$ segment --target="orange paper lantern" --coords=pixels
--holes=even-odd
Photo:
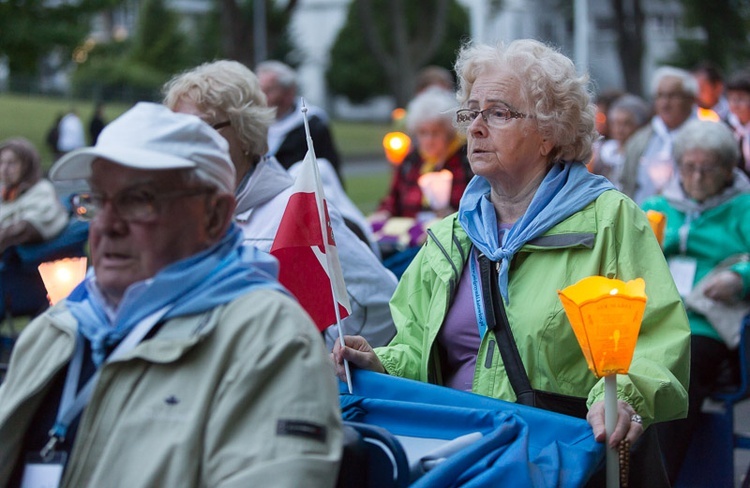
[[[86,273],[87,263],[87,257],[82,257],[78,258],[68,258],[56,261],[42,263],[38,267],[41,276],[48,293],[48,297],[51,305],[55,304],[68,296],[73,289],[84,279]]]
[[[660,245],[662,245],[663,241],[666,223],[666,216],[661,212],[656,211],[652,210],[648,210],[646,213],[648,220],[655,235]]]
[[[626,374],[629,368],[641,325],[647,299],[645,292],[645,282],[640,278],[627,282],[593,275],[557,292],[575,333],[590,370],[598,377],[616,374]]]
[[[404,160],[409,151],[411,143],[409,136],[401,132],[388,132],[383,139],[383,145],[387,159],[391,162],[398,165]]]

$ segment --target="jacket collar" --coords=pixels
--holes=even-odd
[[[200,314],[175,318],[166,320],[153,337],[141,343],[117,360],[126,361],[137,357],[153,363],[169,363],[177,360],[214,330],[218,322],[214,314],[215,308]],[[48,318],[53,326],[71,337],[71,345],[69,353],[63,357],[63,361],[67,361],[73,353],[73,339],[77,333],[77,321],[67,308],[63,302],[48,312]]]
[[[430,238],[425,246],[426,258],[439,278],[447,283],[452,279],[458,280],[469,255],[472,245],[468,236],[459,223],[456,213],[431,227],[428,231]],[[597,231],[596,225],[594,201],[583,209],[554,226],[541,236],[526,243],[519,252],[530,252],[554,249],[582,247],[587,248],[593,247]]]
[[[280,193],[293,185],[294,179],[289,174],[274,157],[264,157],[256,166],[246,183],[236,191],[237,205],[235,212],[236,219],[241,221],[246,220],[247,216],[252,209],[261,205],[269,201],[275,197]]]

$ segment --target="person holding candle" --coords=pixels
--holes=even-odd
[[[736,165],[739,149],[730,129],[724,124],[707,121],[692,121],[685,126],[674,142],[673,154],[678,168],[677,173],[665,189],[663,195],[646,200],[642,208],[663,213],[666,217],[663,251],[670,263],[677,286],[686,298],[691,331],[689,406],[687,418],[659,425],[660,438],[670,479],[675,482],[699,419],[702,402],[717,386],[723,363],[729,360],[737,353],[729,349],[738,345],[726,343],[716,324],[699,309],[695,309],[692,300],[695,292],[712,301],[711,308],[718,309],[724,304],[730,305],[750,297],[750,220],[746,217],[750,202],[750,181]],[[724,264],[725,259],[738,257],[734,264]],[[739,330],[739,319],[734,325]]]
[[[578,75],[572,61],[551,47],[531,39],[496,45],[468,44],[461,49],[456,65],[460,85],[457,124],[467,133],[469,162],[475,175],[460,201],[458,212],[431,226],[426,242],[401,279],[390,305],[398,333],[388,346],[374,349],[360,337],[345,337],[346,345],[336,344],[332,356],[341,377],[343,360],[360,367],[512,401],[519,398],[510,381],[498,341],[500,330],[511,330],[510,338],[502,343],[516,348],[538,405],[588,418],[597,441],[605,440],[604,383],[590,372],[556,292],[593,274],[626,281],[643,277],[648,301],[629,374],[618,378],[617,425],[609,440],[612,448],[625,439],[633,444],[650,424],[685,416],[687,405],[689,328],[683,307],[658,244],[642,211],[603,177],[589,173],[586,167],[597,134],[594,128],[595,108],[587,88],[589,78]],[[658,451],[640,460],[654,469],[631,469],[631,474],[647,487],[667,484]],[[504,309],[507,320],[489,320],[487,310]],[[656,440],[650,429],[648,439]]]
[[[653,76],[650,90],[653,101],[655,115],[651,119],[649,123],[634,133],[629,139],[624,148],[624,160],[620,180],[622,191],[640,204],[647,198],[660,193],[675,172],[675,164],[671,155],[672,142],[686,121],[696,118],[695,99],[698,89],[697,82],[690,72],[670,66],[662,66],[656,70]]]
[[[125,486],[129,487],[334,486],[341,454],[342,432],[337,394],[322,340],[310,318],[276,280],[278,262],[270,256],[242,243],[242,233],[233,223],[235,176],[226,141],[209,125],[192,115],[177,114],[160,104],[140,103],[104,128],[95,146],[65,154],[50,171],[52,179],[87,179],[90,190],[75,195],[76,214],[89,220],[92,267],[84,281],[71,294],[28,325],[18,339],[0,395],[0,487],[33,486],[78,487]]]
[[[455,211],[466,186],[473,175],[467,159],[465,139],[456,129],[453,122],[453,116],[456,102],[451,92],[438,87],[431,87],[424,90],[411,101],[407,109],[406,122],[407,131],[415,138],[416,142],[402,163],[395,167],[389,190],[370,219],[372,222],[382,221],[390,217],[406,217],[417,218],[419,213],[433,211],[443,216]],[[453,176],[447,207],[432,209],[418,182],[421,175],[444,169],[450,171]]]

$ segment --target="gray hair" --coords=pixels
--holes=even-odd
[[[729,127],[722,123],[699,120],[689,120],[679,132],[673,143],[673,156],[677,164],[681,164],[684,154],[688,151],[695,149],[702,149],[717,155],[719,164],[726,168],[735,166],[739,157],[739,147]]]
[[[610,114],[615,110],[621,110],[626,111],[632,115],[638,127],[645,125],[650,119],[652,115],[652,110],[650,105],[640,97],[632,94],[625,94],[615,100],[611,105],[608,112]]]
[[[275,109],[267,106],[266,97],[260,88],[258,80],[254,73],[238,61],[222,60],[203,64],[176,76],[164,85],[164,104],[173,110],[181,98],[186,98],[192,101],[209,116],[216,117],[222,113],[226,115],[237,133],[248,156],[255,160],[268,151],[267,135],[269,127],[274,120]]]
[[[454,132],[455,130],[454,122],[457,105],[454,94],[444,89],[437,87],[431,87],[426,89],[416,96],[409,104],[407,108],[406,123],[407,130],[411,133],[416,132],[418,126],[427,121],[438,121],[442,122]]]
[[[268,60],[262,62],[257,65],[255,70],[258,75],[265,72],[274,74],[278,85],[286,89],[291,88],[296,89],[298,88],[297,75],[294,69],[282,62],[275,60]]]
[[[659,85],[664,78],[671,77],[680,79],[682,91],[688,96],[695,97],[698,92],[698,83],[694,76],[686,70],[670,66],[663,66],[656,69],[653,75],[650,87],[650,92],[653,97],[655,97],[657,93]]]
[[[474,82],[480,74],[493,68],[500,68],[519,81],[520,95],[534,116],[541,135],[555,143],[552,161],[588,161],[592,153],[592,145],[598,136],[595,127],[596,108],[588,88],[588,75],[579,76],[572,61],[554,48],[534,40],[524,39],[514,41],[508,44],[500,43],[495,46],[468,43],[461,48],[454,68],[459,77],[458,99],[463,106],[467,101]]]

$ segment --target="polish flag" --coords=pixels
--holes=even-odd
[[[294,186],[294,191],[288,202],[270,251],[280,262],[279,280],[298,300],[301,305],[312,318],[320,331],[338,323],[351,313],[351,309],[338,256],[337,250],[316,160],[313,152],[308,150]]]

